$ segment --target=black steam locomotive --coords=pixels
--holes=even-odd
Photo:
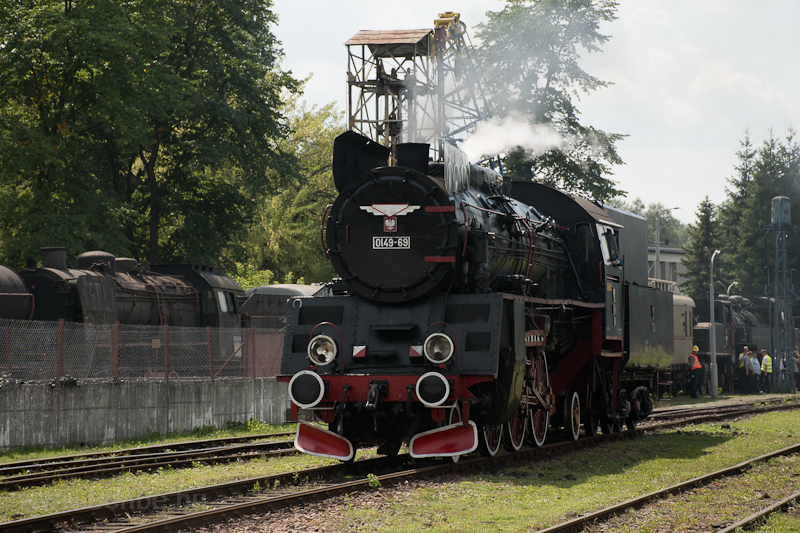
[[[672,294],[647,287],[646,243],[626,235],[623,226],[596,204],[543,185],[526,182],[503,183],[499,173],[468,162],[462,153],[446,144],[444,162],[428,162],[428,144],[397,145],[396,166],[387,166],[389,149],[349,131],[336,139],[334,150],[334,182],[340,194],[325,217],[325,245],[340,279],[332,283],[333,296],[289,299],[280,379],[288,381],[294,415],[299,408],[312,410],[330,429],[299,423],[295,444],[302,452],[349,461],[359,445],[377,444],[379,453],[394,454],[406,442],[413,457],[459,456],[477,449],[494,455],[502,444],[517,450],[527,440],[541,446],[551,424],[577,440],[582,424],[588,434],[631,427],[653,410],[649,390],[653,365],[672,362]]]

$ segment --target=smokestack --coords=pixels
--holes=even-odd
[[[56,269],[65,270],[67,269],[66,258],[66,248],[62,247],[46,247],[41,248],[42,262],[42,267]]]
[[[428,174],[428,157],[430,145],[426,143],[403,143],[397,145],[397,165],[413,169]]]

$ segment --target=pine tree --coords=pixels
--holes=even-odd
[[[698,299],[707,298],[709,293],[710,263],[711,254],[718,248],[718,232],[717,209],[707,196],[699,205],[697,212],[697,223],[688,227],[689,239],[685,247],[686,256],[682,259],[682,263],[686,269],[684,276],[686,281],[681,284],[681,290],[690,297]]]
[[[800,198],[798,194],[797,145],[794,140],[794,134],[790,130],[784,143],[777,139],[771,134],[755,153],[752,166],[741,172],[737,193],[731,195],[731,206],[738,212],[734,220],[728,240],[733,271],[739,284],[739,288],[743,294],[763,294],[774,252],[774,247],[768,233],[771,216],[771,200],[776,196],[788,196],[795,206]],[[796,263],[798,253],[790,253],[790,264]]]
[[[751,142],[749,131],[745,129],[745,137],[740,142],[740,148],[736,153],[739,162],[735,167],[735,175],[727,179],[729,186],[726,190],[727,198],[720,206],[718,214],[720,231],[720,238],[723,247],[731,253],[738,249],[739,236],[738,230],[742,222],[742,215],[749,185],[752,181],[757,152]]]

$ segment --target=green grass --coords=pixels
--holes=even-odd
[[[230,423],[224,428],[218,428],[214,425],[197,428],[190,432],[181,432],[165,435],[154,432],[138,439],[121,441],[101,446],[82,446],[78,444],[65,445],[57,448],[48,448],[41,446],[20,448],[12,450],[0,452],[0,464],[19,461],[32,460],[84,453],[103,452],[113,452],[121,449],[178,443],[196,440],[231,437],[236,437],[267,433],[294,431],[296,427],[295,423],[288,424],[272,425],[256,420],[252,420],[246,423]]]
[[[800,415],[788,412],[764,414],[746,421],[697,425],[687,429],[618,442],[543,461],[512,465],[472,477],[455,477],[417,485],[413,484],[401,491],[385,486],[376,486],[365,495],[352,494],[327,518],[326,529],[332,531],[481,531],[533,531],[597,509],[737,463],[769,451],[797,443],[800,435]],[[63,481],[53,486],[0,493],[0,521],[37,515],[234,480],[292,471],[337,462],[306,456],[247,461],[179,470],[163,469],[157,472],[126,474],[112,479]],[[789,481],[767,480],[760,483],[780,483],[796,486],[794,475],[800,467],[788,469]],[[714,506],[701,489],[694,497],[700,505]],[[365,505],[362,498],[380,499],[379,505]],[[362,450],[358,458],[370,455],[369,450]],[[765,530],[770,532],[797,531],[785,529]],[[648,531],[644,529],[619,530],[624,531]]]
[[[620,533],[656,531],[685,531],[695,524],[703,525],[705,529],[717,530],[752,514],[792,493],[796,484],[795,476],[800,468],[800,457],[794,455],[778,458],[756,465],[742,475],[718,480],[699,488],[659,502],[638,511],[632,511],[611,520],[604,531],[608,533]]]
[[[760,527],[752,530],[755,533],[797,533],[800,529],[800,512],[796,507],[788,513],[776,513],[770,516],[766,523]]]
[[[334,460],[302,455],[300,456],[242,461],[220,465],[197,465],[190,469],[161,468],[151,473],[140,472],[124,474],[113,478],[90,480],[75,479],[62,481],[50,486],[28,488],[14,492],[0,492],[0,521],[4,521],[136,498],[208,485],[310,468],[339,462]]]
[[[673,432],[605,445],[582,452],[540,462],[511,466],[488,474],[406,491],[399,495],[388,491],[383,505],[359,506],[356,498],[354,505],[345,507],[339,519],[330,525],[332,531],[369,531],[401,532],[421,529],[434,532],[445,531],[534,531],[594,510],[729,466],[772,450],[797,443],[800,432],[800,417],[795,413],[771,413],[742,422],[730,423],[730,429],[723,429],[720,424],[697,425],[690,430]]]

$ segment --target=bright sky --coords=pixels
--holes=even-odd
[[[609,132],[629,135],[617,147],[626,165],[615,167],[613,178],[628,195],[628,202],[638,197],[646,204],[660,202],[683,222],[694,223],[697,206],[707,194],[715,204],[725,199],[726,179],[733,175],[737,150],[747,128],[757,147],[772,132],[782,138],[789,127],[800,127],[800,32],[800,1],[785,0],[619,0],[618,19],[600,30],[611,38],[600,53],[588,54],[581,60],[584,70],[614,85],[582,97],[578,105],[583,122]],[[283,66],[300,79],[314,73],[304,95],[309,102],[320,106],[334,101],[340,110],[346,110],[346,50],[343,43],[360,30],[431,28],[438,12],[458,11],[474,39],[474,26],[486,20],[485,11],[500,11],[504,4],[501,0],[273,0],[280,24],[274,30],[286,53]]]

